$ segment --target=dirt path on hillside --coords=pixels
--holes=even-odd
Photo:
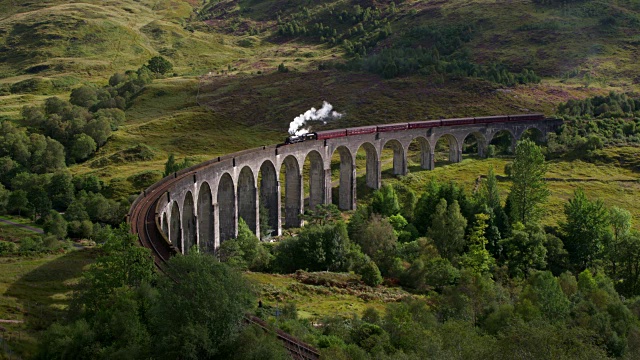
[[[44,231],[41,229],[27,225],[22,224],[18,223],[8,220],[0,219],[0,222],[3,223],[13,226],[19,227],[39,234],[44,234]]]

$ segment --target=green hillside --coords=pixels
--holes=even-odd
[[[114,178],[125,179],[140,172],[140,165],[160,171],[169,153],[201,160],[232,151],[281,141],[291,119],[326,99],[345,116],[326,127],[351,126],[432,118],[539,111],[551,116],[560,102],[616,91],[636,91],[640,77],[637,61],[640,36],[640,5],[632,1],[577,1],[555,5],[553,1],[474,1],[309,1],[301,3],[281,0],[201,1],[162,0],[74,1],[0,1],[0,100],[0,117],[22,124],[22,106],[42,104],[51,95],[67,99],[70,91],[84,84],[104,85],[112,74],[139,67],[158,54],[172,62],[173,70],[138,93],[126,106],[127,121],[96,154],[72,170],[76,173],[93,173],[108,181]],[[152,156],[133,163],[123,160],[122,152],[141,144],[151,149]],[[288,72],[276,70],[281,63]]]

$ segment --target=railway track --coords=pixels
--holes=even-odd
[[[183,172],[174,174],[173,178],[166,179],[144,191],[134,202],[127,217],[132,233],[138,235],[139,245],[150,249],[154,258],[154,265],[163,273],[170,257],[177,253],[176,248],[169,243],[162,235],[156,224],[156,205],[161,196],[170,188],[173,183],[191,174],[206,165],[202,164]],[[261,319],[252,315],[245,315],[245,323],[255,324],[267,332],[273,332],[282,345],[289,353],[294,360],[313,360],[320,359],[319,351],[279,329],[273,329]]]

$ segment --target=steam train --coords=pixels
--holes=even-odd
[[[512,122],[539,121],[545,118],[543,114],[522,114],[518,115],[508,115],[479,117],[457,118],[425,121],[368,126],[313,132],[298,136],[290,136],[286,138],[283,145],[287,145],[302,142],[309,140],[323,140],[347,136],[386,132],[398,131],[410,129],[420,129],[444,126],[451,126],[475,124],[486,124]]]

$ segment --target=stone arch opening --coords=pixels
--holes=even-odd
[[[487,142],[485,137],[482,133],[478,132],[471,132],[465,136],[462,146],[462,155],[466,154],[483,158],[486,156]]]
[[[207,182],[203,182],[200,187],[198,194],[198,213],[197,217],[198,221],[198,225],[199,245],[202,252],[209,253],[213,253],[215,250],[215,223],[213,202],[211,188]]]
[[[169,231],[170,229],[169,239],[172,244],[177,247],[179,252],[182,252],[183,247],[182,246],[182,231],[181,226],[180,211],[177,202],[174,201],[171,208],[170,222]]]
[[[407,151],[407,164],[408,168],[415,168],[416,171],[421,169],[433,170],[433,160],[431,150],[431,146],[429,142],[425,137],[420,136],[413,139],[409,145]]]
[[[237,234],[237,223],[236,198],[233,180],[231,176],[227,173],[221,176],[218,187],[217,201],[219,209],[219,228],[220,244],[225,240],[235,238]]]
[[[445,134],[440,136],[434,145],[434,163],[438,164],[455,163],[460,161],[461,159],[460,149],[459,148],[457,139],[453,135],[449,134]]]
[[[493,136],[488,144],[494,146],[496,155],[511,155],[515,152],[516,140],[515,136],[510,131],[505,129],[506,130],[500,130],[493,134]],[[493,150],[490,152],[494,152]]]
[[[163,232],[168,239],[169,236],[169,225],[168,221],[167,214],[168,213],[164,212],[161,219],[161,228]]]
[[[190,191],[186,194],[183,206],[182,223],[184,235],[183,253],[186,255],[197,242],[196,222],[194,201],[192,193]]]
[[[238,202],[238,216],[244,220],[248,226],[255,234],[259,234],[257,219],[258,218],[257,211],[258,211],[256,182],[252,170],[248,166],[244,166],[240,172],[238,180],[237,194]]]
[[[519,139],[518,140],[528,139],[534,141],[537,145],[541,145],[545,143],[546,143],[545,134],[539,129],[535,127],[529,127],[521,134]]]
[[[305,184],[305,197],[308,193],[308,201],[306,204],[310,210],[314,210],[316,206],[324,203],[326,195],[325,184],[325,172],[323,159],[319,152],[313,150],[307,154],[303,167],[303,173],[306,178],[308,175],[308,184]]]
[[[336,181],[338,185],[336,189],[331,188],[333,193],[332,197],[333,203],[338,205],[339,208],[343,210],[350,210],[355,208],[355,165],[353,157],[349,149],[344,146],[339,146],[332,155],[331,165],[332,175],[332,187],[337,174]]]
[[[300,216],[303,206],[303,199],[302,176],[299,164],[297,160],[294,156],[290,155],[284,159],[280,173],[281,179],[284,179],[284,191],[281,196],[281,200],[284,206],[281,210],[281,215],[284,219],[284,226],[288,228],[295,227],[300,227],[302,223]]]
[[[374,145],[366,141],[365,143],[361,144],[356,153],[355,164],[356,162],[356,177],[359,178],[363,168],[365,172],[363,184],[368,188],[373,189],[379,189],[381,181],[380,176],[380,162],[377,151]]]
[[[279,226],[279,209],[280,205],[279,196],[279,188],[278,179],[275,167],[271,161],[267,160],[261,165],[259,173],[260,211],[260,233],[262,237],[268,237],[278,232]]]
[[[393,151],[393,166],[392,171],[393,175],[406,175],[407,170],[406,156],[404,146],[397,140],[393,139],[387,141],[383,146],[383,152],[388,153],[389,149]]]

